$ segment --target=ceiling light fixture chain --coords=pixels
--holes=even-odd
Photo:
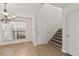
[[[4,12],[7,12],[6,8],[6,4],[8,3],[4,3]]]

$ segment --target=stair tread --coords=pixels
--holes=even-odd
[[[63,47],[58,47],[53,44],[49,43],[47,43],[59,50],[63,49],[61,48]]]
[[[54,34],[54,36],[57,36],[62,37],[62,35],[58,34]]]
[[[58,40],[52,38],[51,41],[53,41],[53,40],[58,42],[62,44],[62,41]]]
[[[59,29],[57,30],[61,30],[63,29]]]
[[[53,42],[49,42],[52,44],[60,48],[63,46],[61,45],[56,43],[52,41]]]
[[[56,45],[57,46],[61,47],[62,45],[57,43],[53,41],[50,41],[51,43]]]
[[[57,30],[57,32],[62,32],[62,30]]]
[[[55,33],[62,33],[62,31],[58,31]]]
[[[55,46],[61,49],[62,47],[62,29],[58,29],[56,33],[54,35],[50,40],[49,42],[50,44]]]
[[[57,34],[62,35],[62,32],[58,32],[54,33]]]
[[[62,31],[62,29],[58,29],[57,31]]]
[[[52,38],[62,40],[62,37],[56,37],[58,36],[54,37],[56,36],[52,37]]]
[[[62,45],[62,43],[55,40],[51,40],[52,43],[52,41],[60,45]]]
[[[51,39],[55,39],[61,41],[62,41],[62,39],[58,39],[54,37]]]

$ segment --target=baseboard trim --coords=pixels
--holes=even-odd
[[[6,45],[19,43],[25,42],[29,42],[31,41],[23,40],[14,40],[12,41],[8,41],[0,42],[0,45]]]

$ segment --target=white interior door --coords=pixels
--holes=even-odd
[[[47,32],[48,34],[47,27],[47,23],[43,21],[39,21],[38,26],[38,35],[37,33],[38,37],[37,35],[38,40],[38,44],[43,44],[48,42],[48,36]]]
[[[72,55],[79,55],[79,45],[78,47],[79,43],[79,10],[72,12],[67,14],[67,52]]]

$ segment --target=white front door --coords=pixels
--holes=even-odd
[[[79,55],[79,10],[75,11],[74,11],[67,14],[67,52],[72,55]]]

